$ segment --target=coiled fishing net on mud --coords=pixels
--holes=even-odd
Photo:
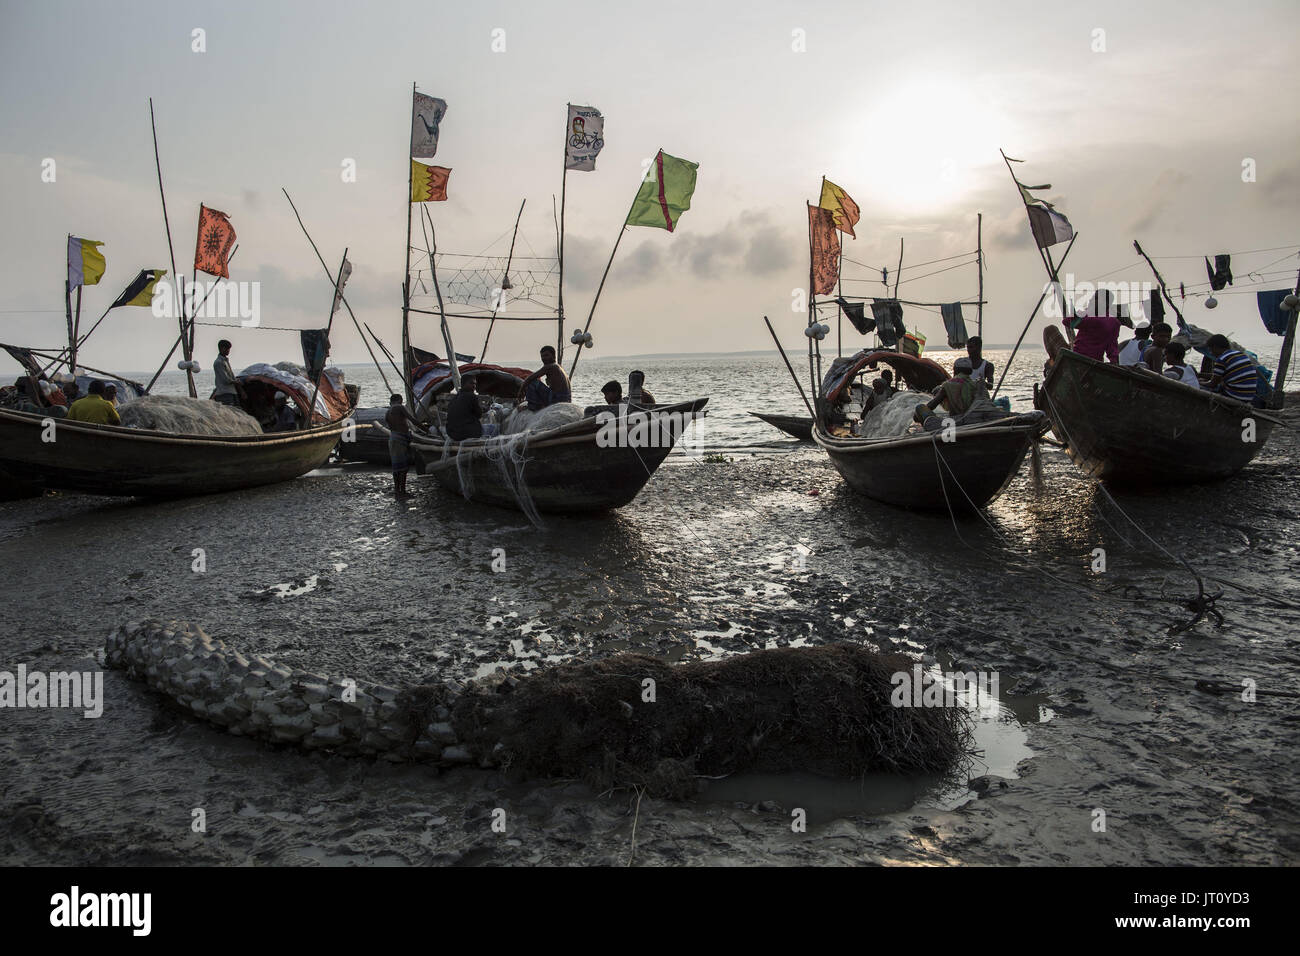
[[[148,395],[123,404],[119,410],[122,426],[186,435],[219,436],[262,435],[263,431],[258,421],[241,410],[211,400],[182,397]]]
[[[460,697],[451,710],[458,737],[476,753],[491,753],[496,763],[530,775],[581,778],[599,790],[614,786],[644,786],[654,795],[680,798],[696,792],[700,778],[743,772],[811,772],[849,778],[873,771],[907,774],[950,773],[960,768],[971,751],[973,719],[965,707],[906,707],[893,705],[896,674],[910,675],[915,662],[903,655],[886,655],[858,645],[834,644],[820,647],[765,650],[714,661],[673,664],[645,655],[625,654],[592,662],[543,668],[524,679]],[[654,682],[654,702],[644,700],[647,678]]]

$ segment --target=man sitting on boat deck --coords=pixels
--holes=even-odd
[[[584,410],[584,417],[591,417],[606,412],[618,415],[620,406],[622,402],[622,385],[615,380],[611,380],[602,387],[602,394],[605,404],[601,405],[587,406]]]
[[[1165,347],[1164,354],[1165,368],[1163,372],[1164,377],[1174,379],[1199,390],[1202,386],[1197,374],[1185,360],[1186,356],[1186,347],[1180,342],[1171,342]]]
[[[633,404],[641,406],[651,406],[657,404],[655,398],[644,387],[644,373],[638,370],[634,370],[629,375],[628,401]]]
[[[93,380],[89,386],[88,395],[74,402],[68,412],[68,420],[99,424],[120,425],[120,417],[115,407],[104,399],[105,383],[99,380]]]
[[[1164,365],[1166,348],[1170,343],[1172,336],[1172,327],[1166,323],[1160,322],[1151,327],[1151,345],[1145,350],[1140,363],[1156,373],[1161,373]]]
[[[402,394],[391,394],[389,408],[385,414],[384,423],[390,432],[389,449],[394,481],[395,496],[402,497],[407,495],[406,482],[409,465],[408,455],[412,424],[418,424],[404,404]]]
[[[941,403],[954,421],[969,412],[979,398],[988,398],[982,381],[972,379],[973,366],[969,357],[961,357],[954,362],[952,378],[942,384],[929,402],[917,407],[914,417],[928,432],[942,429],[942,419],[934,412]]]
[[[229,406],[237,407],[241,406],[240,386],[236,379],[228,357],[232,346],[231,342],[223,339],[219,341],[218,346],[219,353],[213,364],[215,387],[210,397],[213,400]]]
[[[986,388],[991,388],[994,383],[994,365],[982,357],[982,338],[978,335],[970,337],[967,341],[968,356],[972,364],[972,370],[971,379],[977,382],[983,382]]]
[[[476,388],[477,378],[473,373],[462,376],[460,390],[447,406],[446,417],[446,432],[448,437],[455,441],[459,441],[482,437],[492,437],[497,434],[498,426],[492,423],[485,425],[481,423],[481,414]]]
[[[298,429],[298,421],[293,409],[289,407],[285,393],[277,391],[275,394],[273,407],[274,417],[270,425],[263,430],[267,432],[283,432]]]
[[[1151,343],[1152,326],[1148,320],[1142,319],[1135,325],[1133,338],[1129,339],[1120,349],[1119,353],[1118,364],[1126,366],[1138,365]]]
[[[1207,389],[1248,404],[1255,398],[1258,388],[1258,377],[1253,361],[1243,352],[1232,349],[1228,339],[1223,334],[1214,334],[1206,341],[1206,349],[1215,359],[1212,377]]]
[[[552,346],[543,346],[540,351],[542,367],[528,376],[519,389],[519,396],[527,401],[528,408],[533,411],[538,411],[551,405],[572,400],[570,383],[564,371],[556,362],[556,352]]]

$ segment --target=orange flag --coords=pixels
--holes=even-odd
[[[236,240],[236,234],[226,213],[201,205],[194,265],[195,270],[223,278],[229,278],[227,262]]]
[[[411,192],[411,202],[447,201],[447,190],[450,168],[426,165],[412,159]]]
[[[833,293],[838,277],[838,263],[841,247],[832,210],[810,205],[808,207],[809,219],[812,295],[828,295]]]

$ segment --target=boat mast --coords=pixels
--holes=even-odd
[[[187,331],[187,324],[181,287],[182,279],[176,269],[174,251],[166,205],[161,170],[153,104],[150,97],[149,103],[156,167],[166,234],[169,247],[169,255],[173,278],[175,282],[177,294],[178,318],[183,356],[187,364],[186,371],[188,390],[190,398],[198,397],[192,368],[189,364],[192,360],[192,340]]]
[[[1165,281],[1156,268],[1150,258],[1143,250],[1138,241],[1134,240],[1134,247],[1138,254],[1146,261],[1157,281],[1159,290],[1178,318],[1180,328],[1186,325],[1185,319],[1170,295],[1167,289]]]
[[[426,237],[426,247],[429,259],[432,280],[437,298],[439,310],[441,331],[447,353],[447,358],[454,385],[458,392],[461,388],[461,376],[458,362],[450,332],[436,271],[436,233],[429,211],[422,207],[424,218],[427,222],[430,235]]]
[[[345,248],[334,285],[333,293],[331,297],[331,307],[326,329],[326,347],[328,351],[329,335],[332,329],[333,316],[336,310],[341,294],[341,284],[343,280],[343,271],[347,263],[348,248]],[[306,426],[310,428],[315,412],[315,404],[319,389],[319,382],[324,370],[323,365],[321,372],[313,377],[314,387],[306,413],[307,419]],[[309,374],[314,370],[307,369]]]
[[[497,315],[504,302],[506,291],[510,288],[509,279],[509,271],[511,266],[520,222],[526,199],[521,202],[515,225],[502,282],[494,301],[492,314],[482,348],[478,357],[479,362],[485,362],[488,344]]]
[[[621,240],[628,228],[627,221],[632,212],[639,194],[638,189],[621,224],[619,233],[595,294],[585,323],[582,331],[584,336],[589,329],[595,310]],[[578,344],[569,373],[570,382],[572,381],[578,360],[582,353],[582,345]],[[643,176],[643,180],[650,174],[648,169]],[[662,149],[658,149],[655,155],[662,153]]]
[[[573,104],[567,102],[565,134],[563,140],[562,183],[557,244],[558,254],[558,269],[557,342],[556,347],[557,363],[562,367],[564,354],[564,315],[563,292],[564,264],[565,211],[567,184],[569,126],[568,119]]]
[[[409,324],[410,296],[410,271],[411,243],[413,164],[411,144],[408,140],[407,162],[408,184],[406,195],[407,226],[404,279],[402,289],[403,298],[402,319],[402,377],[407,406],[414,410],[414,395],[411,380]],[[413,81],[411,104],[411,129],[414,129],[416,85]],[[455,369],[454,355],[448,359]]]
[[[1297,320],[1300,315],[1300,310],[1292,307],[1290,314],[1282,348],[1272,402],[1272,407],[1278,409],[1283,407],[1285,397],[1283,390],[1297,330]],[[1294,296],[1300,297],[1300,274],[1298,274],[1295,288],[1293,292]]]
[[[984,301],[984,267],[982,253],[982,212],[977,214],[977,257],[978,279],[977,332],[983,343],[982,317]]]
[[[900,236],[900,252],[898,266],[896,270],[893,293],[892,299],[897,303],[899,285],[901,281],[901,271],[904,253],[904,238]],[[895,351],[903,352],[903,337],[899,336],[895,344]]]
[[[1059,269],[1065,259],[1064,254],[1060,263],[1053,263],[1049,250],[1039,244],[1034,236],[1036,248],[1050,280],[1060,297],[1062,318],[1067,318],[1067,305],[1064,292],[1059,283]],[[1025,196],[1024,189],[1036,188],[1041,189],[1050,188],[1050,185],[1031,187],[1022,187],[1019,181],[1015,176],[1008,157],[1001,149],[999,151],[1017,188],[1028,218],[1029,203]],[[1067,322],[1065,326],[1068,339],[1072,345],[1074,338],[1074,330]],[[1076,230],[1075,236],[1079,235]]]

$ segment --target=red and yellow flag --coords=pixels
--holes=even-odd
[[[436,166],[430,166],[411,160],[411,202],[446,201],[448,180],[451,168]]]
[[[860,220],[860,208],[852,198],[840,187],[823,177],[822,191],[818,206],[832,211],[835,227],[852,238],[856,238],[853,227]]]
[[[223,278],[229,278],[227,262],[236,240],[236,235],[227,215],[223,212],[201,205],[194,265],[195,270]]]
[[[838,261],[841,248],[832,211],[825,208],[808,205],[809,219],[812,295],[829,295],[833,293],[838,279]]]

